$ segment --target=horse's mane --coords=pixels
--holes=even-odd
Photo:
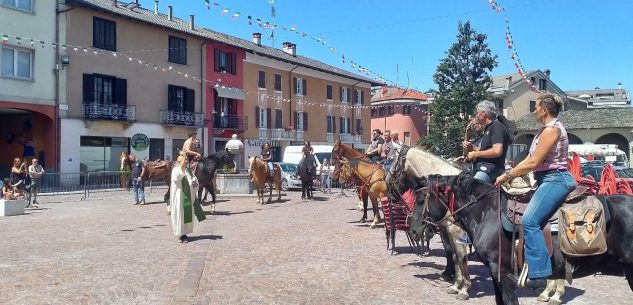
[[[470,171],[463,171],[458,175],[454,176],[450,176],[443,184],[445,184],[453,186],[456,195],[461,198],[470,198],[471,194],[476,196],[481,194],[487,190],[489,190],[492,184],[475,179]]]
[[[341,143],[338,143],[338,146],[342,148],[347,154],[356,158],[364,158],[365,156],[361,153],[357,151],[349,145]]]
[[[432,153],[420,148],[416,147],[412,147],[409,151],[407,155],[407,159],[411,159],[413,157],[417,154],[416,160],[420,163],[414,164],[418,167],[423,167],[425,175],[432,175],[434,174],[451,176],[460,174],[460,169],[455,167],[447,161]],[[409,154],[413,153],[413,155]]]

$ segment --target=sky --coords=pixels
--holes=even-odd
[[[503,15],[491,10],[487,0],[445,0],[441,1],[419,0],[274,0],[276,17],[272,20],[269,0],[210,0],[220,4],[207,10],[204,0],[159,0],[159,11],[166,14],[168,5],[173,5],[175,16],[187,20],[190,14],[196,15],[196,25],[250,40],[253,32],[263,32],[263,44],[271,46],[273,41],[269,40],[270,30],[261,29],[255,22],[249,27],[246,16],[264,20],[318,37],[323,37],[328,43],[324,45],[291,32],[279,29],[275,31],[274,47],[280,48],[283,41],[297,43],[297,54],[313,58],[337,67],[356,72],[349,64],[350,59],[392,81],[424,91],[437,86],[433,83],[433,74],[449,47],[456,41],[457,28],[459,21],[469,21],[476,31],[487,35],[487,41],[493,54],[498,56],[498,66],[491,72],[493,76],[517,72],[504,39],[506,26]],[[552,80],[563,90],[595,89],[614,89],[620,81],[625,89],[633,90],[633,0],[496,0],[506,9],[515,45],[525,70],[550,69]],[[154,0],[140,0],[143,8],[154,9]],[[343,63],[340,55],[329,50],[331,46],[344,53],[347,60]],[[236,12],[241,13],[237,19],[230,18]],[[226,8],[230,10],[227,15],[219,12]]]

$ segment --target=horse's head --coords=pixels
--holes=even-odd
[[[224,149],[223,151],[222,149],[220,156],[220,160],[225,164],[233,165],[233,156],[228,149]]]
[[[410,231],[415,240],[420,240],[423,236],[426,229],[429,225],[435,225],[444,219],[449,210],[451,196],[454,196],[453,189],[447,178],[438,175],[434,175],[423,179],[408,176],[404,183],[405,188],[412,188],[416,193],[416,199],[413,212],[409,219]]]

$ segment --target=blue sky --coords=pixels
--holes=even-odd
[[[496,75],[516,72],[505,42],[505,24],[503,16],[491,10],[486,0],[448,0],[440,1],[418,0],[322,0],[318,1],[298,0],[275,0],[276,17],[274,22],[281,26],[296,26],[297,30],[324,37],[328,42],[327,46],[284,30],[275,30],[275,46],[280,48],[283,41],[290,41],[297,44],[297,53],[350,71],[349,58],[391,80],[407,86],[407,72],[410,86],[423,90],[436,87],[431,78],[440,60],[445,57],[445,52],[455,40],[458,21],[470,20],[475,30],[488,35],[488,42],[493,54],[498,55],[499,66],[491,74]],[[625,89],[633,90],[633,0],[497,0],[507,9],[514,40],[525,70],[550,68],[554,82],[564,90],[600,88],[616,88],[619,81]],[[189,14],[194,14],[198,25],[249,40],[252,32],[262,32],[266,38],[269,33],[255,24],[248,26],[247,15],[265,20],[271,20],[268,0],[217,0],[222,6],[213,6],[211,11],[207,10],[203,0],[160,0],[160,11],[166,13],[168,5],[172,5],[176,16],[187,20]],[[344,65],[339,56],[330,51],[328,47],[335,47],[344,53],[348,60]],[[153,10],[154,0],[140,0],[143,7]],[[228,15],[219,14],[222,8],[232,9]],[[235,20],[229,16],[237,10],[241,15]],[[271,45],[271,41],[264,39],[264,44]]]

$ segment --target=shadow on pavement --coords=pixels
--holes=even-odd
[[[216,240],[223,239],[223,236],[219,235],[201,235],[197,236],[189,236],[189,241],[192,242],[198,240],[206,240],[204,239],[212,240]]]
[[[220,216],[226,216],[242,214],[254,213],[254,211],[250,210],[239,212],[218,211],[217,211],[217,209],[215,212],[209,211],[204,211],[205,215]]]

